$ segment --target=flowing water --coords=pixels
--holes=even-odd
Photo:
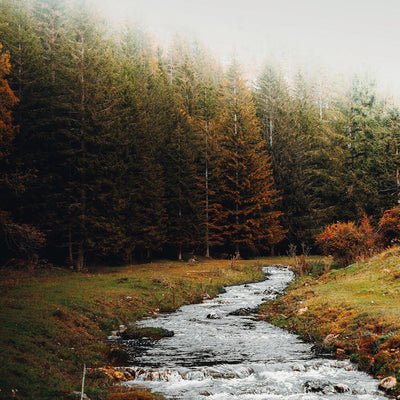
[[[263,302],[275,298],[293,277],[288,268],[266,267],[267,280],[261,282],[226,288],[226,292],[211,300],[198,304],[181,307],[177,312],[142,321],[139,326],[155,326],[174,331],[175,335],[151,344],[143,340],[138,348],[137,341],[126,341],[125,346],[131,347],[132,365],[128,369],[136,378],[124,384],[144,386],[171,399],[194,400],[208,399],[217,400],[242,400],[292,399],[301,400],[324,399],[388,399],[378,389],[378,381],[359,371],[349,362],[317,357],[309,344],[304,343],[296,336],[262,321],[258,321],[251,311]]]

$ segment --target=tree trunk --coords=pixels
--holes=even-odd
[[[208,160],[208,125],[206,121],[205,125],[206,129],[205,142],[206,142],[205,167],[205,198],[206,202],[205,206],[206,222],[206,255],[205,255],[208,259],[210,256],[209,233],[209,181]]]
[[[75,265],[74,264],[73,256],[73,252],[72,235],[71,228],[69,228],[68,239],[68,259],[71,266]]]
[[[79,245],[78,250],[78,254],[76,264],[76,269],[79,273],[80,272],[83,270],[84,266],[84,249],[83,242],[80,242]]]

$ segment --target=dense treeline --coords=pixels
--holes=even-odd
[[[310,245],[323,226],[338,220],[358,220],[364,213],[379,219],[384,211],[398,203],[399,187],[398,141],[400,122],[400,110],[378,95],[372,82],[356,79],[349,85],[338,88],[320,74],[312,78],[301,71],[289,77],[280,66],[268,62],[252,85],[245,80],[239,64],[234,59],[226,69],[202,45],[175,38],[167,51],[157,47],[151,37],[137,27],[112,28],[82,1],[36,0],[2,0],[0,7],[0,41],[4,47],[0,72],[0,161],[1,165],[0,228],[2,264],[14,257],[25,258],[32,265],[40,258],[71,265],[79,270],[88,262],[131,260],[149,258],[160,254],[181,258],[183,253],[214,255],[234,254],[251,255],[278,250],[283,252],[289,243]]]

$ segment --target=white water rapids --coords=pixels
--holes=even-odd
[[[338,361],[327,358],[319,358],[312,352],[311,345],[303,342],[296,336],[262,321],[257,321],[254,315],[235,315],[229,314],[240,309],[257,307],[264,301],[273,299],[286,288],[293,275],[287,268],[267,267],[265,271],[269,277],[261,282],[226,288],[226,292],[211,300],[198,304],[181,307],[177,312],[142,321],[139,326],[152,326],[161,327],[176,332],[173,337],[164,338],[142,348],[132,347],[132,366],[128,369],[136,376],[135,380],[123,383],[129,385],[139,385],[144,386],[171,399],[194,400],[208,399],[217,400],[282,400],[347,399],[378,400],[387,398],[378,388],[378,381],[364,373],[357,371],[356,366],[347,361]],[[134,342],[126,341],[125,345],[129,348]]]

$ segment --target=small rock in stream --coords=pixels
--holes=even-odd
[[[220,317],[219,315],[215,313],[211,313],[207,315],[207,319],[221,319],[221,315]]]
[[[327,394],[336,392],[333,386],[333,385],[328,382],[321,381],[317,380],[313,381],[306,381],[304,385],[305,390],[306,392],[319,393]]]
[[[393,390],[393,389],[397,384],[397,380],[394,376],[390,376],[385,378],[380,382],[379,387],[380,389],[386,391],[384,392],[389,392]]]
[[[334,388],[337,393],[343,393],[350,392],[350,388],[346,385],[342,384],[337,384],[339,385],[335,385]]]
[[[259,310],[259,307],[249,308],[251,307],[240,308],[229,313],[228,314],[228,315],[235,316],[247,316],[253,314],[257,314]]]

